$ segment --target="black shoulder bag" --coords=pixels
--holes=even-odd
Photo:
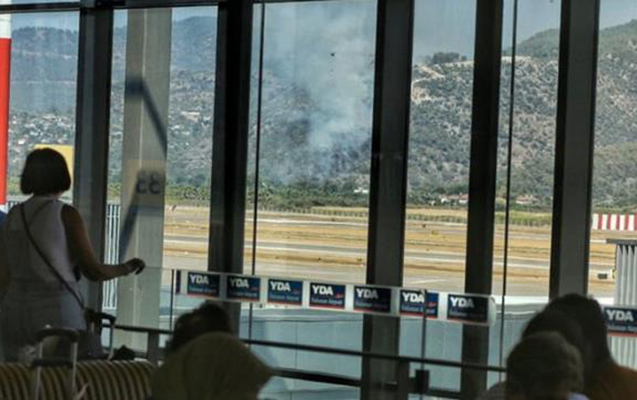
[[[93,359],[106,358],[107,356],[102,346],[100,334],[88,328],[95,325],[94,319],[89,317],[93,315],[99,315],[94,310],[86,308],[84,301],[80,293],[73,289],[52,264],[37,244],[32,235],[29,226],[27,222],[23,204],[20,204],[20,211],[26,234],[31,244],[41,258],[49,268],[52,273],[63,286],[74,298],[84,313],[84,317],[87,323],[87,330],[80,331],[79,345],[78,346],[79,358],[88,359]]]

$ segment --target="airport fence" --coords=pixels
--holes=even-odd
[[[325,207],[314,207],[310,208],[260,208],[258,212],[268,213],[306,215],[315,215],[327,217],[356,218],[367,219],[369,215],[367,211]],[[436,214],[434,209],[429,212],[422,212],[419,210],[408,210],[406,214],[407,221],[440,223],[466,225],[467,223],[467,215],[461,215],[462,209],[457,209],[459,215],[445,214]],[[552,221],[552,216],[548,213],[538,213],[536,216],[531,213],[519,213],[513,212],[510,218],[511,225],[530,227],[546,227],[551,225]],[[505,220],[505,216],[503,212],[497,212],[495,216],[495,220],[497,224],[504,224]],[[447,207],[446,210],[452,210]]]

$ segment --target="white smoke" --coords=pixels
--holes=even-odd
[[[321,172],[328,174],[333,166],[334,158],[351,150],[360,149],[364,142],[371,138],[375,37],[376,3],[371,1],[349,1],[272,5],[267,7],[265,45],[266,69],[273,69],[284,79],[292,83],[307,94],[311,108],[307,110],[308,128],[305,153],[312,157],[311,163]]]

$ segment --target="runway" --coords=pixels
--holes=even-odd
[[[309,265],[302,263],[259,261],[258,253],[262,251],[274,252],[282,255],[298,254],[320,256],[337,256],[347,258],[366,259],[366,249],[281,242],[268,242],[260,241],[256,248],[257,252],[256,275],[288,277],[306,279],[310,277],[319,280],[353,283],[362,283],[366,280],[364,268],[347,265],[334,266],[330,265]],[[433,266],[429,268],[406,268],[403,282],[403,286],[455,292],[464,292],[464,272],[462,268],[445,270],[446,267],[464,265],[466,255],[440,252],[416,251],[405,251],[405,263],[416,262]],[[511,273],[528,271],[541,273],[538,277],[526,280],[510,279],[507,285],[508,295],[533,296],[548,296],[548,276],[549,266],[548,261],[533,259],[509,258],[508,268]],[[185,251],[183,255],[164,255],[164,268],[207,270],[207,258],[202,254],[191,254]],[[207,238],[181,235],[170,235],[165,237],[165,245],[177,244],[186,245],[198,244],[207,246]],[[594,294],[602,296],[611,296],[615,286],[610,284],[600,287],[592,286]],[[613,265],[591,265],[591,275],[612,270]],[[497,295],[502,293],[501,275],[494,276],[493,293]],[[251,259],[246,259],[244,264],[246,273],[251,273]],[[498,271],[502,266],[502,258],[496,258],[494,266]],[[246,249],[252,251],[251,243],[246,243]]]
[[[340,216],[279,212],[259,212],[257,245],[253,248],[251,214],[246,215],[246,236],[244,260],[244,272],[262,275],[354,283],[365,283],[368,223],[365,217]],[[406,227],[403,286],[464,293],[466,254],[466,224],[459,223],[407,220]],[[518,226],[511,226],[508,265],[508,280],[505,288],[508,295],[543,298],[548,296],[550,264],[550,228]],[[208,239],[207,234],[208,214],[199,210],[182,210],[165,217],[175,225],[168,227],[164,239],[164,268],[207,270]],[[614,266],[614,258],[607,256],[608,250],[600,256],[599,250],[590,266],[591,285],[589,290],[592,294],[605,297],[612,296],[615,282],[597,280],[598,274],[610,274]],[[503,249],[502,225],[497,225],[494,240],[494,269],[492,294],[502,294]],[[591,251],[605,245],[605,239],[597,235],[591,241]],[[254,250],[256,254],[254,266],[252,260]]]

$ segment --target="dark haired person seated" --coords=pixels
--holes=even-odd
[[[583,380],[583,365],[579,351],[556,332],[542,332],[525,337],[513,350],[509,356],[507,363],[506,400],[565,400],[586,399],[585,397],[576,393],[582,391],[584,385]]]
[[[29,360],[36,342],[36,332],[47,325],[80,330],[87,330],[84,314],[84,305],[78,282],[78,276],[83,275],[94,281],[102,281],[142,271],[145,265],[141,259],[132,259],[122,264],[110,265],[102,264],[94,254],[82,217],[76,209],[60,200],[61,195],[70,188],[71,180],[65,159],[57,152],[50,149],[34,150],[28,155],[20,181],[20,188],[23,194],[31,196],[28,200],[12,208],[2,227],[0,237],[0,299],[2,299],[0,319],[0,337],[6,361]]]
[[[612,357],[608,344],[607,330],[602,309],[597,301],[580,295],[571,294],[559,298],[553,301],[547,306],[547,310],[557,310],[566,314],[579,325],[583,333],[585,348],[584,354],[585,362],[589,367],[585,377],[585,394],[592,400],[616,400],[637,399],[637,371],[618,365]]]
[[[585,296],[574,294],[569,294],[556,299],[549,303],[546,308],[531,321],[524,334],[526,338],[529,330],[537,332],[542,330],[559,332],[568,342],[578,348],[582,356],[584,367],[584,393],[592,400],[614,400],[637,399],[637,371],[618,365],[613,359],[608,345],[606,324],[602,310],[598,302]],[[490,400],[503,399],[502,385],[497,385],[481,396],[479,400]],[[573,329],[563,330],[568,325],[576,325],[581,337],[580,339],[573,335]],[[549,313],[557,317],[546,317]]]
[[[536,334],[548,332],[552,332],[560,334],[569,344],[573,346],[582,354],[585,348],[583,334],[579,325],[562,312],[557,310],[549,310],[545,310],[537,314],[529,321],[522,334],[522,340]],[[505,393],[506,381],[495,385],[479,397],[479,400],[503,400],[506,398]],[[586,369],[586,364],[584,359],[584,372]]]
[[[194,310],[180,316],[175,324],[172,338],[168,343],[166,349],[168,355],[178,350],[184,345],[196,338],[207,333],[217,332],[233,334],[232,325],[229,316],[225,310],[216,304],[211,302],[206,302]]]
[[[212,303],[206,303],[192,312],[181,316],[176,323],[173,337],[167,347],[167,359],[152,378],[152,392],[153,400],[256,400],[259,392],[272,375],[270,369],[245,346],[232,332],[229,317],[223,309]]]

